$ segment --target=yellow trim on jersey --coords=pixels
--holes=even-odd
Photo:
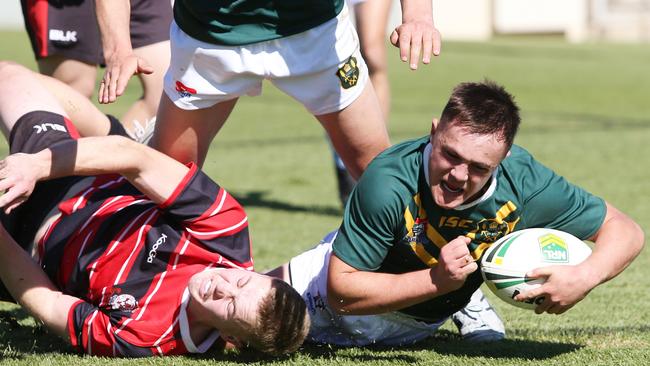
[[[413,228],[415,221],[409,208],[407,205],[404,215],[405,223],[408,233],[407,235],[414,239],[409,244],[415,255],[425,264],[430,267],[434,266],[439,262],[427,251],[422,243],[417,243]],[[419,192],[413,198],[418,208],[418,217],[426,220],[426,213],[420,203]],[[430,232],[431,225],[426,224],[427,230],[426,234],[431,241]]]

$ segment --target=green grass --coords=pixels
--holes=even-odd
[[[533,38],[506,38],[484,43],[444,43],[442,56],[416,72],[410,72],[393,51],[389,56],[393,98],[390,129],[393,142],[426,134],[432,118],[439,115],[452,87],[459,82],[489,78],[501,83],[516,96],[525,121],[516,141],[568,179],[607,199],[639,222],[647,233],[650,226],[650,162],[650,48],[646,46],[604,44],[568,45],[557,39]],[[312,365],[474,365],[650,365],[650,315],[645,311],[650,303],[650,256],[646,250],[622,275],[595,290],[572,310],[561,316],[541,315],[511,307],[491,296],[492,302],[506,323],[509,339],[501,344],[472,346],[460,341],[452,325],[446,324],[438,336],[415,347],[391,349],[307,346],[293,356],[275,361],[251,351],[166,359],[112,360],[74,355],[66,345],[35,325],[24,313],[9,305],[0,308],[0,364],[130,364],[226,365],[241,364]],[[218,137],[214,140],[204,170],[241,200],[249,213],[257,268],[261,271],[275,266],[316,243],[327,231],[336,227],[341,217],[330,155],[322,129],[302,107],[267,84],[261,98],[243,98]],[[4,32],[0,38],[0,57],[35,66],[24,34]],[[118,116],[139,93],[134,86],[119,104],[110,107]]]

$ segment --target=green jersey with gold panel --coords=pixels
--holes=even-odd
[[[233,46],[238,45],[243,45],[275,39],[297,34],[315,27],[337,16],[344,6],[344,0],[285,0],[281,1],[249,0],[176,0],[174,4],[174,19],[177,24],[186,34],[198,40],[212,44]]]
[[[461,234],[472,239],[469,248],[475,260],[496,240],[513,231],[534,227],[552,228],[568,232],[584,240],[595,234],[604,220],[606,208],[603,200],[572,184],[537,161],[524,149],[515,145],[493,174],[487,190],[480,198],[453,209],[442,209],[434,203],[428,183],[428,164],[431,148],[428,137],[401,143],[383,152],[370,164],[350,197],[339,233],[333,245],[333,252],[346,263],[359,270],[392,273],[403,273],[435,266],[441,247]],[[433,299],[401,310],[401,312],[425,321],[438,321],[465,307],[472,293],[482,284],[480,271],[471,274],[460,289]]]

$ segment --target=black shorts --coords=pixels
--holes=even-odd
[[[0,220],[7,231],[22,248],[31,253],[35,236],[37,231],[45,220],[57,213],[59,203],[70,198],[90,185],[95,177],[70,176],[37,183],[33,192],[29,198],[8,215],[2,210],[0,214]],[[76,139],[80,136],[71,121],[64,117],[55,113],[43,111],[32,111],[20,117],[13,127],[9,137],[10,153],[36,153],[57,143]],[[111,125],[109,134],[116,135],[128,136],[122,125],[115,117],[108,115]],[[14,301],[4,285],[0,282],[0,301]]]
[[[31,44],[36,58],[40,59],[55,55],[97,65],[104,64],[100,32],[96,20],[94,0],[50,0],[46,1],[30,0],[21,0],[25,25],[30,38]],[[169,39],[169,28],[172,17],[172,10],[170,0],[131,0],[131,13],[130,26],[132,47],[137,48],[164,41]]]
[[[0,220],[7,230],[20,245],[27,250],[31,250],[35,234],[38,229],[45,220],[57,212],[59,203],[71,197],[87,185],[86,181],[94,177],[83,177],[73,176],[38,182],[30,198],[15,209],[8,216],[3,210],[0,214]],[[9,140],[10,153],[36,153],[57,143],[77,139],[79,134],[73,124],[66,118],[55,113],[43,111],[35,111],[26,114],[19,118],[12,129]],[[126,132],[119,121],[112,116],[108,116],[111,123],[109,134],[127,136]]]

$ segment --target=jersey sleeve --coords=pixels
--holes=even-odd
[[[72,346],[76,348],[80,351],[90,355],[105,356],[145,357],[160,354],[157,347],[144,347],[131,344],[120,338],[117,334],[119,330],[111,325],[110,316],[91,304],[81,300],[72,307],[68,316],[69,330],[69,334]]]
[[[606,213],[606,206],[604,200],[573,184],[547,167],[530,157],[527,163],[526,174],[522,176],[520,183],[523,187],[522,191],[523,195],[522,200],[524,209],[523,214],[524,223],[526,227],[546,227],[568,232],[581,239],[587,239],[593,236],[603,223]]]
[[[358,270],[373,271],[379,268],[393,244],[399,222],[403,219],[402,208],[403,204],[400,193],[399,184],[389,184],[395,178],[387,176],[377,169],[369,169],[364,174],[350,196],[339,233],[333,244],[333,251],[339,259]]]
[[[167,216],[175,221],[180,222],[191,235],[199,240],[209,249],[227,257],[238,265],[246,267],[252,264],[247,216],[243,208],[230,194],[211,179],[194,164],[189,163],[190,170],[174,192],[161,206]]]

